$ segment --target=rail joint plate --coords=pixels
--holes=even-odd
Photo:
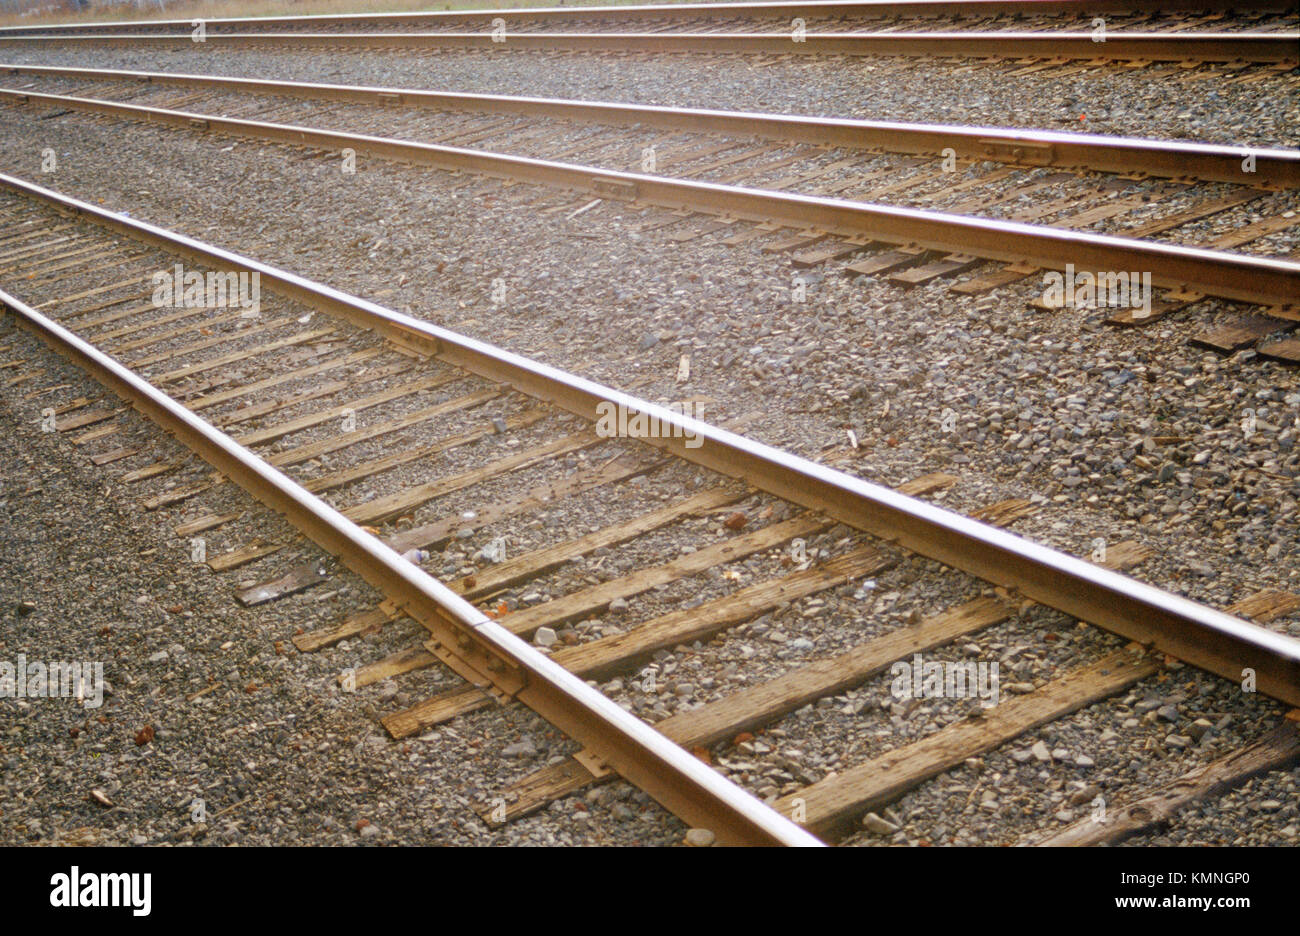
[[[496,653],[469,631],[457,628],[454,638],[447,642],[436,637],[425,641],[424,646],[428,651],[478,688],[491,694],[498,702],[505,704],[514,699],[528,684],[527,672],[521,665]]]

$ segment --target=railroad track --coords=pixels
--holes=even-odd
[[[1300,151],[1222,146],[1067,133],[813,117],[546,98],[441,92],[411,88],[375,87],[175,73],[0,63],[0,74],[52,80],[49,92],[74,97],[94,92],[113,101],[175,110],[178,105],[211,108],[218,116],[261,119],[303,101],[364,105],[381,109],[383,124],[402,129],[405,112],[433,112],[442,120],[413,124],[410,136],[438,143],[483,144],[538,158],[605,156],[616,147],[660,144],[666,164],[683,164],[683,176],[727,182],[754,179],[765,186],[826,195],[827,189],[807,184],[820,178],[790,174],[789,167],[842,147],[848,153],[940,156],[950,147],[957,159],[1035,168],[1049,168],[1242,184],[1268,191],[1300,187]],[[622,140],[591,139],[589,147],[575,148],[568,138],[559,141],[566,149],[548,148],[543,120],[559,125],[584,124],[697,134],[663,142],[658,135]],[[812,149],[786,151],[711,147],[696,144],[709,136],[755,138],[783,144],[803,144]],[[447,124],[446,118],[464,115],[528,117],[537,123],[493,121]],[[621,150],[608,168],[629,169],[638,162]],[[22,96],[38,85],[4,89]],[[172,96],[172,87],[204,92]],[[1253,170],[1247,173],[1241,163],[1254,155]],[[782,173],[765,176],[768,167]],[[879,193],[885,199],[897,189]],[[237,95],[253,97],[252,105]]]
[[[1134,67],[1159,61],[1189,67],[1206,62],[1229,63],[1234,71],[1253,66],[1288,69],[1300,64],[1295,7],[1276,2],[1251,3],[1246,12],[1221,3],[1187,3],[1172,12],[1155,4],[1088,5],[1073,3],[1011,2],[929,3],[688,4],[653,6],[219,19],[201,22],[158,20],[136,24],[98,23],[0,28],[0,42],[20,48],[30,45],[119,45],[153,47],[237,47],[319,49],[517,50],[603,54],[645,53],[742,54],[770,56],[933,56],[966,59],[1011,59],[1023,67],[1072,71],[1118,61]],[[479,32],[457,31],[478,26]]]
[[[1300,320],[1295,201],[1300,153],[1068,134],[812,118],[154,73],[7,65],[0,72],[55,84],[61,94],[35,90],[34,82],[0,89],[0,102],[167,124],[202,133],[225,133],[336,152],[344,150],[444,169],[557,186],[601,200],[634,201],[676,211],[648,223],[681,243],[761,244],[762,252],[789,258],[794,268],[836,268],[841,275],[881,277],[906,288],[947,280],[957,292],[977,295],[1053,271],[1142,271],[1167,292],[1144,308],[1124,304],[1107,310],[1106,323],[1142,327],[1206,301],[1231,300],[1245,313],[1238,323],[1188,335],[1200,345],[1225,353],[1254,345],[1263,357],[1300,362],[1300,341],[1284,337]],[[286,116],[324,121],[327,126],[261,120]],[[626,171],[649,154],[656,174]],[[1060,312],[1061,298],[1044,295],[1040,307]],[[374,135],[398,123],[403,138]]]
[[[840,0],[817,0],[799,3],[708,3],[439,11],[407,13],[318,15],[208,19],[205,26],[214,33],[248,30],[384,30],[397,26],[422,30],[455,30],[469,26],[489,30],[499,18],[509,30],[582,29],[619,29],[631,25],[655,29],[725,29],[737,31],[745,27],[785,33],[796,17],[816,31],[852,25],[914,21],[970,29],[1029,23],[1036,29],[1067,30],[1071,24],[1089,25],[1095,16],[1106,15],[1111,29],[1183,29],[1221,26],[1231,30],[1273,28],[1294,23],[1297,10],[1294,0],[1182,0],[1107,0],[1098,3],[1081,0],[922,0],[918,2],[844,2]],[[0,35],[87,35],[111,33],[123,28],[120,22],[25,25],[0,27]],[[135,20],[130,27],[140,33],[171,33],[188,37],[193,28],[192,20]]]
[[[114,438],[120,410],[83,398],[50,407],[59,429],[152,510],[173,511],[179,543],[206,536],[206,562],[222,575],[257,576],[236,598],[249,606],[318,586],[335,575],[327,559],[304,557],[301,535],[375,587],[385,599],[377,606],[293,639],[302,652],[327,652],[348,638],[414,620],[425,632],[391,655],[339,674],[348,690],[445,663],[467,682],[382,719],[399,738],[495,703],[525,703],[583,745],[582,752],[479,804],[485,822],[503,823],[616,774],[632,781],[680,816],[724,842],[810,844],[842,835],[863,813],[1040,725],[1132,688],[1178,659],[1235,682],[1250,668],[1260,691],[1293,707],[1300,703],[1300,643],[1232,615],[1266,621],[1300,607],[1300,597],[1274,591],[1244,598],[1225,614],[1118,574],[1146,557],[1139,544],[1116,544],[1098,565],[1070,557],[999,529],[1032,509],[1025,501],[988,504],[973,520],[918,499],[956,483],[954,476],[928,475],[891,490],[762,445],[684,414],[584,380],[274,268],[8,176],[2,176],[0,259],[7,313],[175,436],[192,455],[124,449]],[[977,634],[1030,611],[1037,603],[1092,623],[1125,639],[987,711],[969,711],[933,734],[819,777],[793,775],[758,802],[701,762],[709,748],[730,739],[739,750],[775,719],[864,682],[900,660]],[[970,575],[950,607],[773,678],[661,715],[654,731],[583,681],[622,673],[653,681],[655,654],[704,641],[795,604],[813,612],[830,595],[923,557],[951,568],[925,568],[935,579]],[[1170,808],[1206,797],[1300,756],[1294,722],[1283,720],[1255,745],[1189,775],[1156,811],[1138,795],[1116,824],[1070,829],[1069,841],[1116,839],[1148,827]],[[552,532],[543,516],[570,499],[610,498],[639,478],[684,471],[680,493],[585,532]],[[254,307],[172,306],[158,299],[156,276],[179,262],[196,272],[257,274],[268,295]],[[234,485],[289,521],[294,532],[268,540],[269,517],[248,512]],[[610,409],[654,419],[658,430],[600,427]],[[458,570],[440,583],[417,566],[444,547]],[[632,599],[652,613],[611,626],[590,623]],[[31,361],[0,362],[9,387],[40,380]],[[657,531],[687,530],[697,545],[665,555]],[[503,497],[491,484],[506,477],[532,479]]]
[[[1238,32],[1107,32],[1104,43],[1089,31],[1054,32],[984,31],[794,33],[716,32],[688,33],[545,32],[491,33],[439,32],[217,33],[196,41],[189,35],[138,33],[96,33],[84,35],[0,35],[0,48],[57,45],[68,47],[119,46],[201,50],[244,47],[279,49],[445,50],[712,55],[941,57],[959,59],[1012,59],[1024,66],[1059,66],[1076,70],[1098,62],[1228,63],[1238,68],[1254,65],[1289,70],[1300,64],[1300,31]]]

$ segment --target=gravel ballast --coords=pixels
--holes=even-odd
[[[1015,530],[1082,556],[1096,543],[1138,539],[1156,550],[1135,576],[1222,608],[1264,587],[1300,590],[1295,562],[1300,460],[1294,446],[1300,390],[1296,372],[1246,352],[1225,358],[1188,346],[1189,335],[1237,315],[1226,303],[1206,302],[1141,329],[1118,331],[1100,325],[1101,313],[1042,313],[1027,306],[1043,285],[1032,279],[983,299],[956,296],[941,281],[908,292],[881,280],[843,277],[836,262],[804,274],[808,301],[793,302],[790,260],[761,253],[756,243],[727,249],[709,238],[674,244],[663,230],[638,230],[661,213],[606,203],[567,222],[563,195],[365,161],[345,178],[331,160],[299,160],[290,150],[70,115],[49,122],[6,108],[0,152],[18,174],[262,259],[606,382],[657,400],[701,393],[716,401],[708,419],[755,413],[747,433],[816,458],[848,456],[847,470],[891,484],[941,469],[961,479],[940,503],[967,512],[1004,498],[1023,497],[1038,509]],[[1121,794],[1165,782],[1265,731],[1279,709],[1222,681],[1182,671],[1053,724],[908,795],[883,819],[895,833],[866,832],[858,841],[1009,841],[1065,823],[1070,800],[1091,782]],[[237,668],[256,655],[287,697],[268,712],[256,692],[195,711],[218,721],[192,742],[216,747],[221,732],[317,709],[339,719],[338,746],[381,763],[331,791],[372,783],[355,794],[394,840],[502,841],[563,835],[673,842],[684,832],[674,819],[622,819],[619,788],[569,800],[492,838],[452,796],[445,818],[412,827],[418,777],[463,777],[465,801],[505,779],[488,755],[528,737],[534,751],[563,751],[537,719],[516,710],[482,712],[435,733],[444,741],[480,738],[486,764],[467,763],[461,745],[404,748],[384,740],[351,699],[326,707],[337,660],[273,652],[305,598],[218,627],[245,641]],[[980,585],[916,561],[876,583],[891,602],[855,598],[858,586],[794,607],[718,643],[658,659],[701,676],[674,680],[696,690],[728,656],[748,678],[777,673],[803,659],[790,640],[810,640],[819,652],[860,642],[885,615],[933,610],[978,592]],[[782,720],[764,771],[749,771],[755,793],[813,772],[890,747],[953,716],[943,705],[896,712],[878,705],[888,679]],[[1114,639],[1041,609],[950,650],[1025,666],[1030,681],[1049,678],[1114,646]],[[1208,804],[1167,833],[1182,843],[1221,841],[1236,815],[1250,815],[1245,841],[1279,843],[1294,837],[1293,772],[1259,779],[1238,799]],[[257,816],[258,834],[341,841],[379,836],[352,828],[362,817],[332,805],[337,830],[324,826],[305,787]],[[41,583],[34,570],[61,561],[35,543],[12,550],[32,571],[10,578],[41,607],[98,607],[68,583]],[[258,777],[224,741],[217,751],[199,746],[217,784]],[[142,809],[156,824],[142,832],[124,814],[112,841],[175,836],[160,800]],[[282,773],[277,758],[294,731],[254,732],[269,784]],[[165,581],[196,591],[180,604],[234,613],[229,602],[169,569]],[[55,826],[42,790],[26,797],[39,829],[80,829],[99,806]],[[54,465],[59,440],[38,438],[34,404],[18,403],[16,389],[4,398]],[[73,757],[68,725],[32,724],[49,756]],[[64,462],[70,499],[91,503],[95,472]],[[1178,741],[1182,720],[1229,719],[1191,748]],[[135,665],[173,643],[160,612]],[[23,509],[46,510],[11,528],[32,531],[66,508],[22,499]],[[133,766],[142,756],[124,730],[104,752]],[[113,728],[145,721],[152,711],[131,694]],[[1022,763],[1016,755],[1039,740],[1069,756]],[[1135,716],[1147,700],[1174,706],[1175,723]],[[57,174],[39,176],[40,150],[49,145],[62,154]],[[197,614],[175,643],[214,639]],[[199,724],[177,719],[162,740],[173,745]],[[116,802],[132,789],[117,772],[103,791]],[[501,276],[509,287],[504,307],[490,302],[491,282]],[[681,354],[692,356],[690,383],[673,381]],[[66,800],[85,795],[69,775],[56,781]],[[1268,626],[1296,637],[1300,623],[1293,615]],[[1045,653],[1038,641],[1046,632],[1070,637]],[[126,579],[121,595],[135,601],[144,579]],[[326,778],[344,762],[317,751]],[[548,825],[557,815],[590,812],[592,819]],[[680,706],[709,698],[671,689]],[[248,796],[241,788],[224,796],[221,809]],[[1204,136],[1236,131],[1228,117]],[[178,778],[175,801],[194,795]],[[1030,658],[1007,651],[1031,643]],[[134,576],[160,574],[138,563]]]

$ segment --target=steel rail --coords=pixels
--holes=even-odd
[[[284,515],[294,526],[425,625],[462,665],[453,667],[479,685],[502,671],[518,682],[514,695],[684,820],[712,831],[723,844],[814,846],[822,842],[739,787],[509,631],[337,511],[111,357],[11,295],[0,290],[0,303],[57,351],[167,431],[266,506]]]
[[[258,17],[225,17],[205,19],[207,27],[250,26],[340,25],[370,23],[418,22],[432,25],[464,23],[501,18],[508,22],[525,20],[561,22],[586,19],[679,21],[700,18],[870,18],[920,16],[983,16],[1007,14],[1093,16],[1097,15],[1166,12],[1208,13],[1247,10],[1254,12],[1284,12],[1296,10],[1295,0],[900,0],[813,0],[809,2],[718,3],[526,8],[359,14],[324,14]],[[0,33],[122,29],[122,21],[11,26],[0,28]],[[131,21],[134,27],[173,27],[186,32],[192,28],[192,20],[160,19]]]
[[[103,34],[46,36],[0,35],[0,43],[63,43],[89,45],[142,45],[183,44],[195,47],[269,46],[452,49],[719,54],[740,53],[824,55],[889,55],[969,58],[1030,56],[1088,60],[1246,62],[1258,64],[1300,63],[1300,31],[1195,33],[1108,33],[1100,43],[1088,32],[971,32],[809,33],[798,39],[787,33],[631,33],[520,32],[495,36],[491,33],[424,32],[322,33],[215,33],[198,42],[187,36],[160,34]]]
[[[434,144],[133,105],[112,101],[0,89],[0,101],[36,102],[207,131],[217,131],[292,144],[343,149],[411,163],[561,187],[601,198],[632,199],[649,204],[824,231],[832,234],[964,254],[1055,269],[1150,272],[1155,285],[1270,306],[1294,304],[1300,294],[1300,263],[1085,232],[830,198],[654,176]]]
[[[673,429],[643,441],[696,464],[743,480],[757,488],[1096,625],[1235,682],[1252,669],[1258,690],[1291,706],[1300,706],[1300,640],[1293,639],[975,520],[685,416],[639,398],[400,313],[255,260],[43,188],[25,180],[0,174],[0,185],[81,216],[123,234],[221,270],[256,272],[276,291],[400,343],[595,422],[609,403],[660,420]],[[409,570],[400,568],[399,583],[425,580]]]
[[[892,122],[496,95],[455,93],[391,87],[343,85],[204,75],[35,65],[0,64],[0,73],[106,81],[136,81],[163,85],[293,97],[301,99],[437,110],[511,114],[623,126],[751,136],[785,142],[938,156],[950,147],[958,157],[1023,165],[1239,183],[1265,188],[1300,188],[1300,150],[1264,149],[1047,131]],[[1255,171],[1246,177],[1241,163],[1253,155]]]

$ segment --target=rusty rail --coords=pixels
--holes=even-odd
[[[207,19],[209,29],[236,27],[290,27],[299,25],[324,26],[405,23],[430,25],[477,23],[485,25],[498,17],[510,22],[531,21],[561,24],[577,20],[673,22],[696,19],[755,19],[832,18],[857,19],[953,16],[985,17],[1005,14],[1090,17],[1102,14],[1126,14],[1168,12],[1210,13],[1247,10],[1257,12],[1285,12],[1297,9],[1294,0],[1058,0],[850,0],[813,0],[806,2],[714,3],[520,8],[365,14],[329,14]],[[123,27],[122,21],[110,22],[42,24],[0,27],[0,34],[117,30]],[[159,19],[132,21],[130,25],[139,28],[172,28],[187,34],[192,27],[191,20]]]
[[[746,792],[509,631],[323,501],[111,357],[10,294],[0,291],[0,305],[57,351],[168,432],[267,507],[285,516],[296,528],[368,582],[411,617],[425,625],[444,650],[443,660],[473,684],[494,686],[533,709],[686,822],[711,830],[726,844],[816,846],[821,841]],[[188,245],[187,255],[208,257],[219,265],[268,269],[237,256],[151,228],[164,245]],[[0,175],[0,184],[43,197],[54,194]],[[60,207],[90,215],[91,206],[55,196]]]
[[[806,195],[662,177],[419,142],[148,107],[77,97],[0,89],[0,101],[44,102],[72,109],[114,114],[207,132],[219,132],[329,149],[347,148],[383,158],[561,187],[601,198],[634,199],[643,203],[818,230],[837,235],[920,247],[1054,269],[1149,271],[1155,285],[1268,306],[1292,305],[1300,294],[1300,263],[1078,231]]]
[[[210,47],[396,48],[717,54],[884,55],[971,58],[994,57],[1033,57],[1095,60],[1245,62],[1259,64],[1300,64],[1300,30],[1270,32],[1106,33],[1104,42],[1087,32],[1001,32],[787,33],[690,33],[466,32],[210,33],[200,42],[185,34],[99,33],[84,35],[0,35],[0,44],[63,43],[74,45],[176,45],[201,51]]]
[[[447,111],[509,114],[623,126],[750,136],[785,142],[938,156],[950,147],[958,157],[1022,165],[1243,183],[1242,162],[1253,155],[1256,164],[1248,180],[1253,187],[1282,189],[1300,187],[1300,151],[1030,130],[907,123],[497,95],[455,93],[406,88],[344,85],[219,76],[36,65],[0,64],[0,73],[104,81],[126,81],[337,102]]]

